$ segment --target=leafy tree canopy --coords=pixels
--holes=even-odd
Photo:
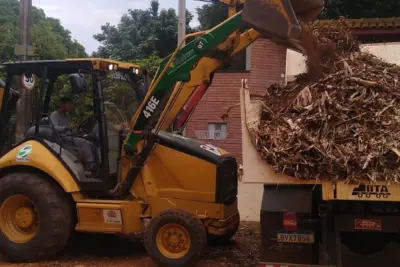
[[[93,37],[102,44],[94,54],[95,56],[104,57],[110,57],[127,61],[130,60],[137,60],[147,58],[154,56],[163,58],[170,54],[176,48],[177,42],[177,35],[178,19],[175,9],[165,9],[159,10],[159,3],[155,0],[151,0],[150,7],[146,10],[136,9],[128,11],[121,19],[118,25],[112,25],[108,23],[101,28],[102,32]],[[191,32],[189,24],[193,18],[193,15],[187,11],[187,22],[188,32]]]
[[[32,20],[33,24],[32,33],[32,40],[35,51],[35,59],[61,59],[69,57],[86,57],[87,55],[83,46],[71,37],[71,32],[63,27],[58,19],[47,17],[43,11],[44,10],[33,7],[32,12]],[[14,46],[17,44],[19,35],[19,0],[0,0],[0,56],[1,60],[11,60],[14,56]]]
[[[214,2],[212,3],[203,5],[202,7],[197,7],[196,11],[198,15],[198,19],[200,24],[200,29],[203,30],[207,30],[212,28],[228,18],[228,7],[227,5],[220,2]]]
[[[154,77],[155,73],[156,73],[160,63],[161,63],[162,58],[155,56],[151,56],[151,57],[139,60],[133,60],[132,63],[134,63],[138,65],[144,70],[148,71],[151,77]]]
[[[374,0],[331,0],[329,5],[327,3],[325,10],[320,15],[320,19],[336,19],[342,16],[349,18],[364,18],[387,17],[392,17],[399,16],[400,5],[400,1],[396,0],[382,0],[378,1]],[[213,3],[207,4],[201,7],[197,8],[198,18],[201,29],[210,29],[227,18],[228,10],[228,6],[219,2],[215,2]]]
[[[35,52],[33,59],[44,60],[60,59],[82,57],[87,57],[84,47],[71,37],[71,32],[63,27],[58,19],[47,17],[42,9],[32,7],[32,42]],[[9,61],[14,59],[14,48],[19,39],[19,0],[0,0],[0,61]],[[52,100],[52,107],[51,111],[55,109],[58,103],[59,97],[70,94],[70,88],[67,77],[60,77],[55,85],[54,96]],[[39,80],[32,94],[32,110],[33,112],[37,107],[37,101],[38,91],[41,81]],[[15,114],[13,114],[10,126],[10,138],[14,136],[13,131],[15,131]],[[79,100],[83,107],[87,103],[91,103],[91,98],[83,96]],[[20,90],[19,77],[14,77],[13,87]],[[79,115],[83,112],[78,109],[77,114]],[[2,73],[0,73],[0,78],[4,78]]]
[[[373,0],[331,0],[331,3],[327,5],[326,9],[324,11],[321,15],[321,18],[337,19],[341,15],[348,18],[365,18],[386,17],[390,17],[399,16],[400,5],[400,1],[396,0],[381,0],[377,1]]]

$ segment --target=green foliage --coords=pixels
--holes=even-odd
[[[394,17],[399,15],[400,5],[400,1],[396,0],[382,0],[378,1],[374,0],[332,0],[330,6],[329,4],[320,16],[323,19],[327,18],[332,19],[337,19],[340,15],[348,18],[364,18],[387,17]]]
[[[131,84],[126,81],[116,80],[111,78],[111,75],[101,77],[101,84],[104,94],[104,101],[106,104],[107,110],[113,110],[110,112],[106,112],[107,119],[110,120],[116,121],[115,116],[129,118],[135,113],[140,103],[137,99],[135,92]],[[81,121],[93,115],[93,90],[91,76],[89,75],[86,76],[86,83],[88,87],[88,92],[76,95],[72,95],[70,85],[68,81],[68,76],[64,75],[57,79],[54,92],[51,99],[50,107],[50,111],[55,111],[58,107],[60,98],[66,96],[71,97],[74,101],[74,111],[71,115],[74,126],[78,126]],[[108,103],[112,103],[115,108],[111,108]],[[117,111],[122,114],[111,114]]]
[[[136,9],[128,11],[121,19],[118,25],[112,25],[108,23],[102,27],[102,32],[93,37],[102,44],[94,56],[101,57],[110,57],[126,61],[142,59],[153,57],[158,57],[163,58],[167,56],[176,49],[177,41],[177,35],[178,19],[175,9],[164,9],[159,12],[159,5],[158,1],[152,0],[150,6],[147,10]],[[187,22],[188,32],[191,32],[189,24],[193,17],[191,13],[187,11]]]
[[[6,0],[1,0],[0,3],[0,24],[2,25],[6,24],[17,25],[18,23],[19,6],[18,1]]]
[[[71,38],[71,33],[61,25],[58,19],[47,17],[43,10],[33,7],[32,10],[32,44],[35,50],[35,54],[34,59],[44,60],[47,59],[60,59],[82,57],[87,57],[84,47],[79,43]],[[19,0],[0,0],[0,60],[5,61],[14,60],[14,46],[18,43],[19,35]],[[54,94],[51,100],[51,106],[50,111],[54,111],[58,106],[58,102],[61,96],[66,96],[71,94],[71,90],[67,77],[61,76],[57,81]],[[76,101],[76,121],[80,120],[89,113],[84,108],[92,102],[91,97],[87,95],[81,95]],[[32,110],[36,109],[38,105],[39,90],[41,81],[37,81],[37,85],[33,92],[35,99],[32,104]],[[12,85],[18,89],[19,83]],[[15,78],[19,81],[19,76]]]
[[[3,60],[7,60],[13,58],[14,54],[14,47],[18,38],[18,27],[15,26],[11,24],[0,24],[0,59]]]
[[[202,7],[198,7],[196,10],[198,15],[198,19],[200,23],[200,30],[207,30],[212,28],[222,22],[226,19],[228,18],[228,7],[227,5],[220,2],[214,2],[212,3],[203,5]]]
[[[349,18],[364,18],[387,17],[394,17],[399,16],[400,5],[400,1],[396,0],[383,0],[379,1],[373,0],[332,0],[331,2],[320,15],[320,19],[336,19],[342,16]],[[201,30],[209,29],[217,25],[225,19],[227,18],[228,10],[228,6],[219,2],[215,2],[213,3],[207,4],[201,7],[197,8],[198,18]]]
[[[32,20],[33,24],[32,31],[32,42],[35,49],[35,59],[59,59],[81,57],[87,57],[84,47],[75,40],[72,40],[70,31],[66,29],[61,25],[59,20],[46,16],[43,10],[33,7],[32,12]],[[19,35],[19,0],[0,0],[0,58],[3,60],[10,60],[14,58],[14,46],[17,44]]]
[[[133,116],[138,108],[140,104],[140,102],[137,98],[134,90],[131,84],[125,81],[119,81],[111,79],[106,79],[102,81],[102,85],[104,90],[104,98],[106,103],[110,102],[115,105],[115,106],[119,111],[125,118],[129,118]],[[117,114],[107,114],[107,119],[111,119]]]
[[[50,113],[58,109],[59,105],[60,98],[67,96],[72,98],[74,102],[74,111],[71,115],[73,122],[74,126],[78,126],[79,122],[86,118],[87,118],[93,114],[92,101],[93,97],[93,90],[91,84],[91,80],[89,76],[87,77],[86,82],[88,88],[88,92],[81,94],[76,95],[72,95],[71,87],[67,75],[61,75],[56,81],[50,104]]]
[[[140,69],[146,70],[148,71],[151,77],[153,77],[157,71],[162,59],[156,56],[151,56],[151,57],[140,60],[134,60],[131,62],[138,65],[142,68]]]
[[[216,26],[228,18],[228,5],[220,2],[214,2],[212,3],[206,4],[196,9],[198,15],[198,19],[200,23],[199,30],[207,30],[212,28]],[[224,70],[246,70],[246,50],[244,50],[233,58],[229,65],[222,68]]]
[[[62,59],[67,57],[67,52],[63,46],[62,40],[60,36],[56,36],[52,31],[51,25],[45,21],[42,21],[33,26],[32,37],[36,55],[39,60],[48,59]]]

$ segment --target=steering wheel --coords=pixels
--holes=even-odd
[[[97,119],[95,115],[93,115],[87,118],[82,121],[81,122],[77,128],[78,135],[81,135],[88,134],[92,131],[95,126],[97,122]]]

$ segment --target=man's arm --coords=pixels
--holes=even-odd
[[[53,112],[50,117],[50,119],[55,128],[56,131],[60,133],[64,133],[65,132],[69,129],[67,125],[64,125],[61,121],[61,119],[58,113],[59,112]]]

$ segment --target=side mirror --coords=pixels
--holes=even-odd
[[[88,91],[86,84],[85,76],[83,74],[79,73],[74,73],[76,74],[71,74],[69,77],[69,82],[70,82],[73,94],[79,94],[84,93]]]
[[[143,69],[142,72],[143,79],[143,83],[140,84],[139,89],[141,95],[141,99],[142,101],[145,97],[151,85],[152,79],[150,76],[149,72],[145,69]]]

